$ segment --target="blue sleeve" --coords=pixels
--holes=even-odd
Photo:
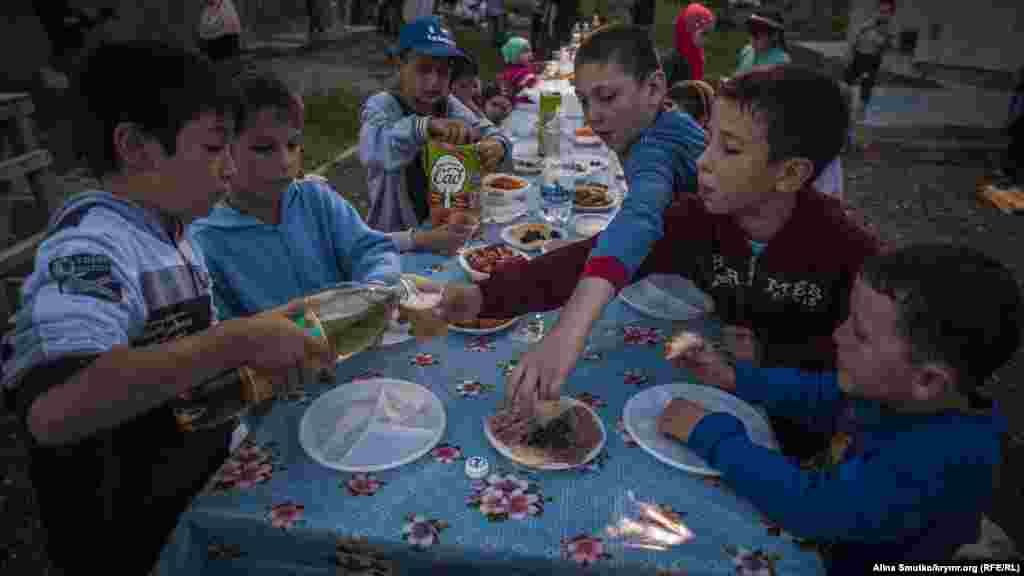
[[[398,281],[401,269],[397,247],[393,239],[384,233],[371,229],[352,206],[326,183],[322,182],[316,184],[318,195],[323,203],[323,213],[328,215],[328,228],[333,234],[332,242],[339,269],[350,271],[352,280],[357,282],[378,281],[390,284]]]
[[[630,187],[620,210],[599,238],[590,258],[613,258],[624,266],[627,279],[632,277],[651,251],[653,246],[664,234],[664,212],[672,202],[675,191],[677,169],[682,162],[686,185],[694,184],[696,176],[696,161],[705,146],[704,133],[690,120],[685,134],[676,134],[672,137],[686,139],[680,142],[645,136],[635,143],[623,167]]]
[[[396,171],[412,162],[426,141],[425,134],[418,126],[422,117],[415,115],[402,115],[401,110],[390,94],[382,93],[369,98],[362,109],[359,139],[359,153],[361,162],[365,167],[388,172]]]
[[[688,446],[719,471],[729,487],[794,536],[819,541],[878,542],[898,542],[909,536],[927,531],[937,512],[968,511],[985,501],[992,488],[991,466],[979,449],[967,457],[950,457],[942,450],[930,450],[927,443],[934,440],[911,434],[905,441],[893,443],[884,450],[847,459],[829,470],[803,470],[778,453],[753,444],[747,436],[742,424],[730,414],[716,413],[702,419],[691,434]]]
[[[810,432],[831,433],[834,427],[835,420],[843,406],[841,393],[835,373],[811,373],[789,368],[775,368],[763,369],[755,367],[748,362],[736,362],[736,395],[751,403],[762,405],[773,416],[779,416],[799,422]]]
[[[147,318],[147,307],[137,281],[138,268],[133,258],[132,246],[123,238],[118,238],[115,230],[104,234],[72,228],[56,234],[41,244],[35,259],[35,268],[23,287],[24,301],[15,318],[15,329],[5,338],[14,351],[3,368],[4,385],[11,385],[30,369],[64,357],[104,353],[117,345],[127,344],[140,335]]]
[[[192,245],[197,248],[197,252],[202,258],[211,279],[212,302],[215,313],[215,321],[220,322],[247,315],[238,300],[223,272],[217,264],[218,259],[214,257],[219,244],[216,238],[210,238],[211,233],[209,229],[194,223],[188,227],[187,232]]]

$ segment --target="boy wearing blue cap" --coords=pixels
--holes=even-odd
[[[368,99],[362,108],[359,152],[361,161],[367,170],[370,205],[367,221],[371,227],[389,233],[403,252],[418,247],[453,254],[473,232],[472,228],[452,224],[425,231],[415,229],[429,217],[429,189],[422,157],[427,140],[432,139],[456,145],[476,143],[484,171],[490,171],[497,167],[511,149],[511,142],[490,121],[475,114],[450,93],[452,59],[466,57],[456,46],[454,38],[436,16],[414,20],[402,28],[399,41],[400,79],[398,92],[381,92]]]

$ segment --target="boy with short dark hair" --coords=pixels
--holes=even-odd
[[[875,239],[852,223],[836,200],[819,195],[811,185],[817,172],[837,153],[845,137],[848,118],[838,84],[817,72],[787,66],[755,70],[722,84],[713,108],[711,142],[698,161],[699,193],[684,196],[664,212],[664,237],[656,241],[632,278],[636,280],[654,272],[686,276],[714,299],[715,314],[742,342],[735,352],[742,357],[756,356],[764,366],[793,366],[823,370],[831,366],[835,356],[830,334],[846,315],[850,287],[863,259],[879,250]],[[553,251],[523,264],[509,265],[475,287],[446,289],[446,308],[456,321],[465,316],[506,317],[564,306],[558,321],[543,342],[526,353],[508,381],[508,392],[526,407],[538,398],[555,398],[582,350],[589,330],[607,304],[631,278],[595,255],[614,233],[621,214],[598,237]],[[798,429],[791,442],[784,438],[783,446],[801,452],[817,448],[813,440],[802,447],[803,435]],[[810,116],[804,112],[811,106],[825,113]]]
[[[302,137],[292,126],[293,94],[279,78],[269,72],[252,72],[239,81],[243,104],[238,119],[238,140],[231,146],[237,170],[229,192],[207,217],[197,220],[189,230],[201,248],[213,280],[213,291],[220,320],[252,315],[313,293],[342,281],[395,283],[400,273],[398,250],[388,235],[369,229],[356,210],[323,179],[312,177],[294,180],[289,172],[290,156]]]
[[[452,60],[451,85],[451,94],[480,118],[486,117],[483,107],[484,103],[478,65],[475,59],[467,53],[464,58],[456,58]]]
[[[485,115],[490,121],[496,125],[500,125],[509,115],[513,108],[512,98],[500,89],[496,83],[489,83],[482,89],[482,97]]]
[[[473,228],[450,224],[429,230],[416,230],[429,216],[429,190],[423,160],[428,138],[455,145],[476,144],[485,171],[494,170],[511,150],[511,142],[489,120],[477,116],[450,93],[452,60],[466,55],[456,47],[452,33],[442,26],[437,16],[417,20],[403,27],[399,38],[400,76],[398,92],[380,92],[367,100],[362,109],[359,150],[360,160],[367,169],[370,206],[366,222],[373,228],[390,234],[402,251],[423,248],[452,255],[473,233]]]
[[[47,239],[39,246],[34,270],[23,287],[24,304],[17,314],[15,328],[3,337],[1,360],[5,398],[28,430],[32,475],[52,563],[69,574],[109,571],[111,559],[95,551],[107,549],[113,541],[128,543],[117,552],[116,571],[128,574],[148,574],[181,513],[226,457],[235,420],[197,432],[179,432],[173,401],[204,381],[247,365],[284,384],[288,369],[334,365],[328,346],[308,336],[285,316],[302,310],[295,306],[250,318],[214,324],[209,275],[201,256],[184,234],[184,225],[203,214],[226,192],[235,168],[227,147],[232,134],[238,95],[206,58],[154,42],[137,42],[99,47],[86,62],[77,89],[84,102],[74,132],[104,190],[84,193],[68,200],[50,220]],[[131,82],[125,82],[124,70],[131,70]]]
[[[758,369],[743,361],[730,368],[718,354],[699,346],[677,358],[677,364],[694,372],[705,383],[726,389],[774,414],[784,414],[833,437],[830,450],[802,467],[751,443],[741,423],[729,414],[706,412],[702,407],[681,399],[672,400],[659,418],[658,430],[684,442],[722,474],[724,482],[792,535],[821,544],[830,574],[862,574],[878,561],[948,562],[960,546],[977,541],[981,515],[991,507],[995,466],[1000,463],[1001,437],[1006,429],[1006,418],[978,391],[987,378],[1014,355],[1021,342],[1021,294],[1012,273],[1000,263],[966,246],[913,245],[866,260],[852,291],[849,317],[835,332],[838,372],[814,375],[790,369]]]

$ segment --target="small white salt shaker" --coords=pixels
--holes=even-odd
[[[489,466],[488,462],[485,458],[475,456],[467,459],[465,465],[465,472],[468,477],[472,479],[481,479],[486,477],[489,471]]]

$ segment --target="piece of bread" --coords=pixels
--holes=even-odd
[[[686,353],[703,347],[704,343],[703,338],[698,335],[691,332],[681,332],[669,340],[665,346],[665,359],[672,360],[681,356]]]

